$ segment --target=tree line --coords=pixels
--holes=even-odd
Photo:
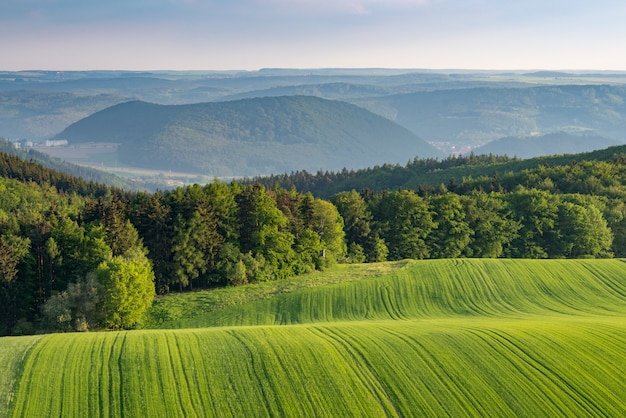
[[[622,247],[623,239],[614,240],[614,231],[622,231],[626,224],[624,217],[626,208],[621,201],[612,201],[582,194],[554,194],[544,190],[524,188],[520,186],[510,193],[499,193],[474,190],[464,196],[451,192],[443,187],[422,198],[416,191],[406,190],[375,193],[340,192],[332,198],[344,220],[349,259],[356,262],[372,262],[385,260],[472,257],[494,258],[499,257],[532,258],[573,258],[592,257],[603,258],[626,254]]]
[[[106,194],[108,189],[112,189],[119,193],[124,194],[123,190],[140,190],[137,185],[120,177],[95,169],[66,162],[30,148],[15,148],[14,144],[7,141],[0,137],[0,176],[14,178],[23,181],[47,182],[53,184],[58,188],[68,191],[75,191],[80,194]],[[23,164],[24,160],[37,163],[38,164]]]
[[[152,193],[130,193],[119,190],[87,187],[67,188],[64,181],[55,184],[55,176],[43,174],[44,181],[0,177],[0,321],[0,334],[30,333],[39,330],[77,330],[132,327],[156,294],[275,280],[325,268],[337,262],[373,262],[408,258],[503,257],[538,258],[606,257],[626,256],[626,190],[623,185],[626,173],[624,159],[616,158],[608,161],[549,166],[493,177],[468,178],[436,187],[380,191],[367,189],[336,192],[329,200],[276,185],[270,188],[258,183],[242,184],[217,182]],[[34,163],[8,159],[13,165],[30,165]],[[12,171],[45,170],[34,166]]]
[[[162,293],[278,279],[324,268],[344,258],[345,249],[342,219],[334,205],[311,195],[277,188],[270,191],[259,185],[244,186],[215,182],[205,186],[192,186],[159,193],[116,193],[112,188],[105,194],[81,194],[46,183],[26,182],[0,177],[0,301],[5,309],[0,314],[0,334],[31,333],[36,329],[77,330],[132,327],[157,292]]]

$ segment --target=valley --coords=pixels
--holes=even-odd
[[[281,174],[299,170],[316,171],[355,169],[384,164],[404,164],[412,158],[444,157],[472,152],[501,153],[525,158],[557,154],[584,152],[626,142],[623,134],[626,122],[624,75],[618,72],[535,72],[380,70],[372,69],[287,70],[273,69],[254,72],[117,72],[113,71],[4,73],[0,82],[0,138],[36,142],[51,138],[69,139],[71,147],[85,141],[121,143],[118,152],[96,159],[92,165],[111,172],[120,168],[183,172],[210,178]],[[104,111],[121,117],[123,103],[127,116],[139,130],[125,129],[122,136],[113,123],[94,127],[96,115]],[[336,107],[321,119],[322,106],[313,97],[333,101],[326,104],[351,103],[371,112],[368,116]],[[310,98],[298,104],[299,110],[274,105],[254,115],[272,99],[283,100],[300,96]],[[171,106],[172,122],[148,112],[149,104]],[[244,98],[250,104],[239,108],[239,120],[225,114]],[[381,115],[396,126],[382,129],[381,120],[373,124],[372,114]],[[515,146],[497,146],[498,141],[515,139]],[[189,109],[192,104],[197,110],[173,116],[178,110]],[[128,102],[146,101],[142,108]],[[289,133],[280,131],[287,122]],[[330,123],[329,115],[338,119]]]

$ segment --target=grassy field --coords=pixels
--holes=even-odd
[[[4,417],[8,415],[10,406],[13,400],[14,394],[15,384],[21,373],[20,369],[22,362],[32,346],[41,338],[39,337],[6,337],[0,339],[0,365],[2,365],[0,369],[0,417]]]
[[[327,273],[318,273],[305,277],[303,281],[272,282],[240,288],[231,288],[163,298],[155,303],[143,326],[147,328],[184,328],[235,325],[278,325],[341,321],[432,318],[475,317],[485,316],[522,318],[532,316],[579,315],[620,315],[626,312],[626,280],[622,278],[626,271],[626,262],[619,260],[518,260],[460,259],[446,260],[409,261],[357,266],[341,266]]]
[[[217,315],[222,316],[232,307],[236,308],[257,301],[272,300],[276,297],[313,288],[330,286],[330,285],[360,281],[369,278],[377,278],[407,267],[413,262],[407,260],[403,261],[354,265],[337,265],[332,269],[322,272],[316,272],[279,281],[273,281],[254,284],[241,287],[232,287],[213,290],[171,295],[156,300],[139,327],[148,329],[163,328],[177,328],[213,326],[220,321],[213,318]]]
[[[0,339],[0,358],[10,371],[0,378],[0,398],[6,399],[15,391],[9,416],[446,416],[625,416],[626,406],[626,263],[619,260],[436,260],[344,267],[294,280],[162,298],[154,305],[151,319],[143,326],[171,328],[109,333],[63,334],[17,339]]]

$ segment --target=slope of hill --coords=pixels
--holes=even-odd
[[[574,154],[603,149],[620,144],[621,141],[614,140],[599,136],[585,135],[573,135],[562,132],[544,135],[528,137],[507,137],[496,140],[474,150],[475,154],[483,154],[506,155],[525,159],[530,158],[560,154]]]
[[[470,180],[482,177],[500,178],[504,175],[515,175],[527,170],[532,170],[544,166],[566,166],[574,162],[610,162],[614,160],[622,160],[626,150],[625,144],[604,149],[576,154],[564,154],[524,159],[492,155],[482,155],[452,156],[443,160],[415,160],[403,166],[397,165],[386,165],[361,170],[314,174],[302,171],[286,175],[256,177],[252,180],[270,187],[277,184],[284,188],[296,187],[300,192],[310,192],[320,197],[330,197],[339,192],[343,191],[368,189],[374,191],[406,189],[435,188],[443,184],[447,186],[458,185],[466,179]]]
[[[11,394],[9,416],[72,415],[157,416],[623,416],[626,412],[623,375],[626,368],[626,263],[619,260],[534,261],[524,260],[434,260],[408,263],[405,269],[386,275],[281,294],[268,295],[266,299],[225,309],[214,325],[241,324],[247,326],[54,335],[0,340],[0,357],[8,359],[7,369],[16,383],[3,386]],[[305,323],[291,326],[267,326],[273,323]],[[248,287],[235,288],[245,300]]]
[[[621,315],[625,312],[626,280],[620,277],[626,270],[626,263],[620,260],[574,260],[466,259],[453,260],[442,259],[424,261],[396,262],[392,272],[360,280],[358,275],[348,276],[338,283],[272,293],[268,292],[258,299],[254,298],[239,305],[229,306],[219,301],[230,298],[229,289],[218,290],[216,295],[200,293],[196,298],[183,294],[163,298],[155,302],[145,325],[160,328],[193,328],[197,327],[279,325],[374,320],[497,317],[519,318],[570,315]],[[181,318],[167,320],[168,305],[172,307],[171,312]],[[326,273],[316,273],[322,280]],[[213,303],[207,303],[208,297],[213,297]],[[339,269],[352,269],[350,265]]]
[[[431,143],[447,144],[450,152],[463,152],[497,139],[510,136],[527,136],[557,132],[598,135],[622,141],[626,126],[626,89],[622,86],[596,85],[565,85],[561,86],[544,86],[528,88],[475,88],[421,92],[355,101],[359,105],[389,118],[408,128]]]
[[[439,152],[406,129],[386,119],[351,104],[304,96],[293,96],[175,106],[163,106],[140,102],[130,102],[108,108],[71,125],[56,137],[73,143],[88,142],[120,142],[119,157],[124,164],[137,167],[168,169],[215,175],[249,175],[287,172],[300,169],[323,170],[364,167],[378,164],[404,162],[408,156],[418,155],[424,157],[441,156]]]
[[[101,193],[105,194],[107,186],[128,191],[135,190],[144,190],[142,186],[113,174],[87,167],[76,165],[50,156],[32,149],[17,149],[10,143],[0,138],[0,163],[4,167],[10,167],[10,170],[0,168],[0,175],[24,181],[34,181],[38,183],[54,183],[59,188],[63,188],[58,180],[62,179],[64,183],[79,182],[78,178],[88,182],[97,183]],[[11,156],[15,157],[13,162],[7,163]],[[56,182],[51,178],[56,177]]]
[[[95,112],[119,103],[125,100],[118,96],[107,94],[99,94],[87,95],[70,92],[33,91],[19,90],[18,91],[0,92],[0,137],[15,139],[39,140],[46,139],[73,123]]]
[[[234,100],[247,98],[304,95],[358,103],[363,100],[422,91],[445,90],[452,89],[486,87],[499,88],[528,87],[527,83],[512,81],[498,81],[494,80],[484,81],[456,76],[447,77],[419,74],[411,78],[409,74],[402,77],[378,77],[380,79],[356,78],[350,82],[340,81],[317,84],[306,84],[284,85],[258,90],[251,90],[223,97],[218,100]],[[355,84],[368,82],[372,84]]]
[[[352,84],[344,82],[333,82],[335,83],[313,84],[280,86],[267,89],[247,91],[222,98],[221,100],[237,100],[250,98],[267,97],[294,96],[301,95],[318,97],[335,100],[349,101],[349,99],[369,97],[387,96],[397,92],[401,87],[365,85]]]

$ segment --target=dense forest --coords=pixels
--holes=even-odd
[[[448,186],[478,178],[498,178],[531,171],[539,167],[564,166],[586,161],[599,162],[615,160],[626,154],[626,146],[621,145],[584,153],[552,155],[528,159],[490,154],[482,154],[452,155],[442,160],[433,158],[415,158],[403,166],[399,164],[387,164],[356,170],[327,171],[319,170],[314,173],[303,170],[285,174],[251,177],[243,182],[260,183],[267,187],[279,186],[288,189],[293,187],[302,192],[310,192],[319,197],[328,198],[339,192],[353,189],[358,190],[368,189],[376,192],[405,189],[419,190],[436,188],[443,184]]]
[[[485,166],[523,162],[495,156],[454,157],[443,161],[415,160],[408,167],[419,166],[441,172],[462,167],[477,174],[439,184],[397,189],[349,188],[335,192],[326,200],[291,186],[217,182],[154,193],[126,192],[70,177],[6,154],[0,154],[0,294],[2,334],[30,333],[43,330],[77,330],[132,327],[155,294],[281,279],[326,267],[337,262],[372,262],[385,260],[470,257],[565,258],[626,256],[626,160],[618,147],[601,153],[562,157],[567,163],[550,165],[545,161],[537,166],[526,160],[526,168],[489,175],[479,175]]]

